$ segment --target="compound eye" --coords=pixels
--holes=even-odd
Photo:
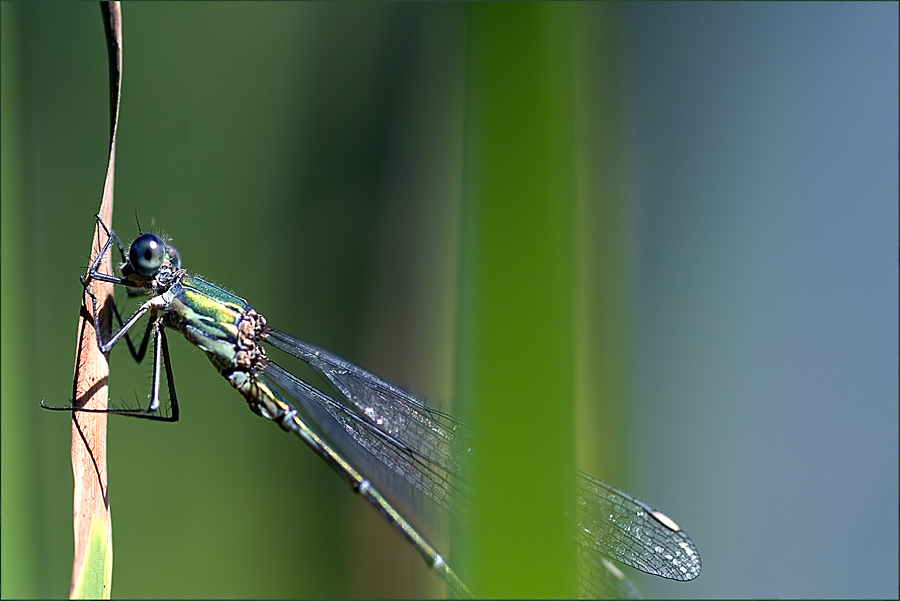
[[[144,277],[148,277],[154,275],[159,269],[165,259],[166,251],[166,245],[160,237],[151,233],[147,233],[141,235],[132,242],[129,251],[129,263],[137,274]]]

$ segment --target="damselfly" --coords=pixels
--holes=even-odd
[[[450,512],[467,500],[466,484],[458,448],[471,452],[468,425],[430,407],[402,389],[325,350],[269,327],[265,318],[242,299],[185,271],[175,248],[153,233],[142,233],[130,245],[127,257],[119,237],[97,216],[98,224],[106,233],[106,242],[81,283],[91,299],[94,324],[99,323],[98,301],[89,286],[92,279],[124,286],[130,296],[150,298],[106,341],[97,329],[98,347],[107,354],[124,336],[135,359],[141,362],[151,335],[153,342],[153,372],[149,406],[139,409],[47,407],[56,410],[97,411],[175,422],[179,416],[165,329],[175,329],[205,354],[225,379],[243,395],[252,411],[298,436],[396,528],[459,596],[471,596],[470,590],[436,550],[381,491],[401,496],[411,490]],[[581,593],[586,596],[635,595],[634,589],[607,557],[642,571],[673,580],[691,580],[700,574],[701,560],[693,541],[669,518],[651,506],[583,472],[577,472],[577,539],[580,546]],[[340,393],[332,396],[299,378],[270,359],[262,343],[301,360]],[[99,265],[114,241],[122,258],[121,276],[99,272]],[[136,350],[127,333],[146,313],[150,315],[140,347]],[[160,388],[164,371],[172,411],[161,411]]]

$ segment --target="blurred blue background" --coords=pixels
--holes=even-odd
[[[703,554],[704,574],[687,585],[628,572],[649,597],[895,597],[898,585],[898,249],[897,3],[803,4],[661,4],[578,5],[573,18],[577,194],[593,220],[581,223],[578,339],[580,358],[576,446],[579,466],[662,508],[689,531]],[[246,297],[281,329],[326,347],[449,407],[453,384],[460,204],[466,155],[467,4],[125,4],[125,76],[117,158],[115,228],[127,239],[153,222],[172,237],[189,268]],[[2,596],[61,597],[68,591],[72,549],[69,420],[37,408],[40,398],[63,405],[69,397],[80,286],[105,170],[108,119],[106,50],[97,5],[2,5],[2,401]],[[443,590],[415,553],[308,451],[247,411],[200,354],[174,337],[170,340],[183,418],[176,426],[111,419],[109,460],[115,560],[112,594],[122,597],[422,596]],[[114,353],[111,395],[129,401],[144,393],[150,370]]]

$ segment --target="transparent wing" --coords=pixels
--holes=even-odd
[[[451,587],[456,595],[462,598],[472,598],[471,591],[435,549],[416,528],[380,491],[378,482],[388,483],[398,476],[352,441],[348,431],[344,430],[328,411],[335,401],[281,367],[272,360],[259,369],[257,376],[263,387],[257,389],[260,393],[255,399],[262,403],[257,408],[260,415],[273,419],[286,430],[293,432],[303,440],[361,496],[368,502],[415,547],[429,566],[440,574]],[[296,405],[287,402],[276,390],[287,395]],[[374,474],[380,475],[378,479],[371,479]]]
[[[696,547],[688,535],[673,521],[657,509],[606,483],[583,472],[579,472],[577,479],[577,514],[578,539],[581,545],[646,573],[669,579],[685,581],[694,579],[701,572],[701,560]]]
[[[417,491],[447,510],[454,510],[454,504],[468,499],[468,484],[463,477],[463,464],[457,448],[471,454],[470,429],[466,424],[426,405],[404,390],[325,350],[272,329],[265,342],[303,361],[335,387],[349,403],[340,403],[321,393],[319,401],[335,421],[362,447]],[[691,580],[699,574],[701,567],[699,554],[692,540],[673,521],[651,506],[583,472],[577,472],[577,540],[584,551],[580,552],[583,593],[590,596],[619,595],[629,597],[636,595],[635,588],[598,554],[650,574],[676,580]]]
[[[641,595],[634,585],[612,561],[584,546],[579,546],[578,550],[579,572],[579,597],[586,599],[642,599]]]
[[[463,459],[453,447],[459,441],[460,448],[468,449],[469,429],[465,423],[426,405],[402,389],[323,349],[296,339],[273,329],[265,341],[276,348],[302,360],[339,390],[350,405],[329,400],[325,408],[361,446],[439,506],[451,512],[455,510],[455,499],[467,498],[467,483],[463,476]]]

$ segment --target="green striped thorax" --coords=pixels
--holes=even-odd
[[[266,361],[265,352],[257,343],[265,334],[265,318],[254,311],[247,301],[198,277],[188,275],[181,267],[180,254],[172,245],[166,243],[157,234],[145,233],[134,240],[129,249],[128,260],[121,268],[122,276],[129,282],[129,296],[151,295],[160,297],[157,307],[165,312],[165,325],[181,332],[187,340],[205,352],[220,372],[232,368],[249,369],[257,367]]]

